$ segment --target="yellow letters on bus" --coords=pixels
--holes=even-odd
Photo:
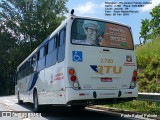
[[[122,71],[122,66],[119,67],[115,66],[98,66],[98,72],[97,73],[101,74],[105,72],[107,74],[111,72],[113,72],[115,74],[120,74]]]

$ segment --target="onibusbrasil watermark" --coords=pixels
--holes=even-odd
[[[37,118],[42,117],[41,113],[38,113],[26,111],[15,111],[17,112],[9,111],[0,111],[0,117],[4,118],[3,117],[7,118],[5,117],[10,118],[8,117],[17,118],[15,117],[22,118],[34,118],[32,117]]]

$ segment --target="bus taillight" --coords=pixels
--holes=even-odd
[[[70,75],[74,75],[75,71],[74,69],[69,69],[69,71],[68,71]]]
[[[132,77],[132,81],[136,81],[138,79],[136,77]]]
[[[71,76],[71,81],[74,81],[72,82],[76,81],[76,76],[72,75],[74,76]]]
[[[68,76],[71,86],[75,89],[80,89],[79,81],[78,80],[75,69],[72,67],[73,68],[69,68],[68,71]]]
[[[133,76],[136,77],[137,77],[138,73],[137,74],[137,70],[134,70],[133,72]]]
[[[138,76],[137,70],[134,70],[133,72],[132,81],[137,81],[137,74]]]
[[[132,79],[130,84],[130,88],[132,88],[132,89],[136,87],[137,81],[137,74],[138,76],[137,70],[134,70],[133,72]]]

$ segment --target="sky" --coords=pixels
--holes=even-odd
[[[75,10],[74,14],[77,15],[82,16],[86,16],[100,18],[112,21],[114,21],[125,24],[131,26],[132,30],[133,40],[134,40],[134,44],[139,44],[139,40],[140,34],[139,34],[141,27],[141,23],[142,19],[150,19],[152,18],[150,14],[151,10],[160,3],[160,0],[68,0],[68,1],[66,5],[70,12],[73,8]],[[133,5],[135,5],[134,3],[129,7],[127,6],[129,9],[130,10],[138,11],[138,13],[133,13],[128,15],[130,16],[116,16],[110,15],[112,16],[106,16],[105,13],[105,5],[108,5],[110,4],[105,4],[105,2],[110,2],[108,3],[114,2],[114,3],[109,5],[119,5],[117,4],[120,2],[124,2],[122,3],[124,4],[120,4],[122,8],[123,5],[129,5],[130,4],[126,4],[123,3],[125,2],[145,2],[149,3],[150,1],[150,4],[142,4],[145,6],[141,7],[131,7]],[[113,9],[115,8],[114,6]],[[123,8],[124,10],[124,7]]]

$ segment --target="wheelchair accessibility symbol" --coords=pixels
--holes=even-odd
[[[83,60],[82,55],[82,51],[72,51],[72,60],[76,62],[82,62]]]

